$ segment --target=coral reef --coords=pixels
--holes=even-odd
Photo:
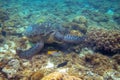
[[[84,79],[87,78],[89,76],[90,79],[90,77],[94,79],[95,79],[95,77],[91,77],[90,75],[94,74],[94,76],[97,75],[98,76],[100,80],[103,79],[104,80],[105,79],[109,79],[111,76],[111,79],[116,79],[114,78],[119,79],[119,75],[120,77],[119,72],[120,74],[119,70],[119,66],[120,65],[116,64],[116,62],[108,57],[103,55],[99,53],[94,53],[96,54],[88,54],[84,57],[83,58],[84,60],[82,61],[85,61],[84,66],[87,66],[85,67],[90,69],[90,71],[86,71],[89,73],[87,73],[87,77],[85,75]],[[117,77],[115,76],[118,75]],[[100,77],[103,76],[105,77]]]
[[[114,62],[115,68],[116,69],[119,71],[120,71],[120,54],[117,54],[112,57],[112,58]]]
[[[112,57],[113,59],[113,61],[114,59],[116,63],[120,65],[120,54],[117,54]]]
[[[84,15],[87,19],[88,17],[88,22],[90,25],[97,26],[95,25],[99,26],[98,25],[103,28],[108,29],[113,29],[117,30],[120,29],[119,26],[119,21],[118,23],[119,19],[119,13],[118,13],[111,15],[107,13],[100,12],[95,10],[96,11],[92,10],[90,10],[86,9],[88,10],[84,10],[82,11],[82,15]]]
[[[50,79],[61,80],[120,80],[120,4],[120,0],[99,0],[101,1],[95,0],[56,0],[51,2],[51,0],[1,0],[0,3],[0,60],[0,80],[52,80]],[[41,36],[45,43],[45,48],[43,49],[30,59],[24,59],[20,58],[17,54],[19,53],[19,48],[23,50],[29,50],[33,45],[41,40]],[[28,25],[35,24],[40,24],[46,21],[53,22],[52,26],[49,22],[47,26],[43,24],[40,31],[38,27],[33,34],[39,35],[37,32],[43,32],[36,38],[31,36],[32,30],[29,26],[27,33],[30,39],[23,36],[24,32]],[[72,41],[77,42],[80,36],[80,40],[84,40],[86,38],[85,42],[82,42],[78,44],[61,43],[61,34],[57,33],[54,37],[53,35],[55,32],[59,32],[65,35],[65,41]],[[114,54],[113,56],[102,55],[105,53],[109,55]],[[63,24],[59,26],[57,23]],[[91,27],[96,27],[92,30]],[[56,29],[52,27],[56,26]],[[63,25],[63,28],[59,27]],[[77,35],[79,37],[73,37]],[[82,38],[81,36],[87,36]],[[101,29],[101,27],[104,28],[105,29]],[[55,39],[57,36],[57,40]],[[67,34],[72,34],[70,35]],[[33,50],[34,51],[37,49]]]
[[[64,27],[67,28],[71,28],[69,29],[77,31],[81,34],[85,34],[87,30],[88,25],[87,21],[88,22],[85,16],[78,16],[74,18],[73,17],[72,22],[68,22],[63,24]]]
[[[3,22],[9,19],[9,17],[7,13],[4,11],[6,10],[0,9],[0,22]]]
[[[40,71],[35,71],[37,72],[34,72],[31,76],[30,80],[40,80],[44,77],[44,73]]]
[[[99,53],[94,53],[90,51],[89,50],[86,54],[85,51],[82,51],[81,54],[85,55],[83,56],[79,56],[79,54],[73,53],[66,54],[62,52],[60,52],[58,53],[62,55],[56,56],[51,56],[44,53],[43,54],[34,56],[31,60],[21,59],[8,59],[6,63],[6,61],[2,61],[0,65],[2,66],[0,68],[2,69],[1,74],[0,78],[2,76],[8,79],[23,79],[21,80],[27,79],[38,80],[43,78],[43,80],[45,80],[49,75],[50,78],[54,78],[50,76],[52,75],[53,76],[54,72],[58,72],[57,73],[55,73],[57,76],[54,77],[59,79],[61,75],[64,75],[64,79],[62,80],[66,80],[66,77],[78,79],[93,79],[100,80],[105,78],[108,79],[108,77],[112,76],[114,78],[118,79],[119,75],[120,68],[119,67],[119,56],[117,56],[117,55],[112,58],[110,58]],[[67,61],[67,65],[66,62],[65,65],[60,67],[56,67],[61,64]],[[15,71],[12,70],[13,67]],[[13,64],[17,64],[18,65],[13,65]],[[9,55],[12,57],[15,57],[13,56]],[[114,73],[116,75],[113,75]],[[55,66],[50,66],[53,65]],[[13,72],[8,72],[11,71]],[[73,76],[75,77],[70,77]],[[5,58],[4,56],[3,58]],[[58,73],[58,75],[56,74]],[[111,73],[112,75],[110,75]],[[9,74],[11,75],[8,75]]]
[[[96,22],[100,23],[101,22],[105,22],[109,21],[109,16],[106,14],[100,13],[102,12],[88,10],[86,12],[86,10],[81,13],[84,13],[84,15],[88,16],[89,18],[90,19]],[[90,13],[85,13],[87,12],[88,12]]]
[[[108,55],[111,55],[112,53],[116,53],[120,52],[120,31],[116,30],[112,30],[98,29],[91,29],[89,32],[88,30],[86,42],[88,42],[87,45],[87,46],[91,46],[92,47],[96,50],[103,51],[101,52],[108,53]]]
[[[87,22],[88,22],[85,16],[78,16],[76,17],[71,21],[79,24],[83,24],[87,26]]]
[[[113,68],[114,68],[114,66],[112,62],[110,62],[110,58],[109,58],[98,53],[97,53],[93,55],[89,54],[87,54],[84,59],[85,63],[85,65],[93,69],[94,69],[93,73],[95,70],[95,73],[97,73],[101,75],[102,75],[109,70]],[[90,66],[88,66],[88,65],[89,65]],[[104,65],[104,66],[103,67],[103,65]]]
[[[50,74],[42,78],[44,79],[41,80],[82,80],[82,79],[72,76],[70,76],[66,73],[54,72]]]
[[[12,60],[8,61],[7,65],[3,67],[2,72],[3,72],[8,75],[6,76],[9,78],[15,77],[16,74],[20,68],[20,64],[19,60],[15,59],[10,59]]]

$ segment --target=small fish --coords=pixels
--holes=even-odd
[[[60,54],[60,52],[55,50],[51,50],[47,52],[48,55],[57,56],[61,55]]]
[[[64,60],[64,62],[57,65],[57,68],[62,67],[66,65],[67,65],[68,61],[67,59],[65,62]]]

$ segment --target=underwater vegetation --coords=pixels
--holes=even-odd
[[[120,0],[53,0],[55,1],[47,0],[0,0],[0,80],[58,80],[120,80],[120,4]]]

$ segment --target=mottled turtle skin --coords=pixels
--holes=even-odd
[[[26,28],[28,29],[26,29],[24,34],[29,40],[30,41],[36,44],[29,49],[25,51],[23,51],[17,55],[22,58],[30,58],[36,54],[36,53],[40,52],[42,48],[43,48],[45,43],[52,43],[54,42],[60,44],[68,43],[71,44],[78,44],[82,42],[82,40],[83,42],[85,37],[84,36],[80,37],[80,36],[71,35],[69,29],[62,27],[61,24],[57,23],[47,22],[43,22],[45,23],[31,25]]]

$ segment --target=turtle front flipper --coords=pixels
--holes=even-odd
[[[69,35],[65,35],[63,39],[63,41],[67,43],[71,43],[75,44],[83,42],[85,40],[85,36],[76,36],[68,34]]]
[[[69,34],[65,35],[61,34],[60,32],[56,32],[54,36],[57,41],[67,43],[71,43],[75,44],[80,43],[84,41],[86,37],[84,36],[77,36]]]
[[[44,45],[44,43],[42,41],[35,44],[35,45],[28,50],[24,51],[22,51],[19,53],[18,54],[19,57],[21,58],[25,58],[26,59],[30,58],[40,51],[43,47]]]

